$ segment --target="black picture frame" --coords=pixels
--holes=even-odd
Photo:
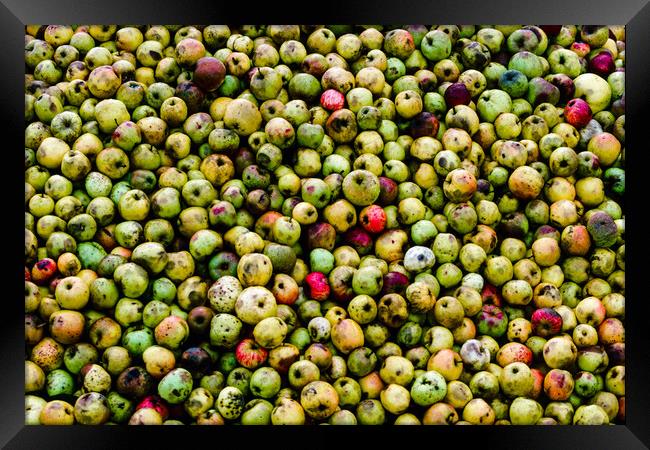
[[[645,269],[649,268],[646,217],[650,149],[644,140],[648,138],[647,110],[650,106],[650,7],[647,0],[441,0],[430,2],[411,0],[361,2],[349,0],[326,0],[319,2],[267,2],[264,6],[253,3],[194,0],[161,0],[82,2],[71,0],[1,0],[0,9],[0,78],[1,154],[5,159],[0,167],[1,255],[5,257],[0,322],[0,445],[7,449],[94,448],[201,448],[231,446],[250,449],[255,446],[321,448],[357,446],[387,448],[393,445],[439,447],[445,439],[448,446],[493,449],[565,449],[630,449],[650,448],[650,389],[644,384],[650,382],[650,341],[647,324],[649,315]],[[23,131],[24,26],[28,24],[69,23],[435,23],[626,24],[627,139],[628,177],[626,227],[627,240],[633,243],[628,249],[629,266],[627,283],[626,410],[626,424],[600,427],[456,427],[440,428],[418,427],[384,427],[377,429],[354,427],[311,427],[307,430],[233,427],[215,429],[211,427],[29,427],[24,425],[24,340],[20,293],[23,281],[22,266],[14,261],[24,258],[20,226],[21,194],[18,188],[24,165],[20,151]]]

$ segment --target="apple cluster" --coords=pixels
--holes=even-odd
[[[625,422],[625,27],[592,25],[330,25],[34,25],[25,27],[25,423],[48,425],[156,424],[247,425],[381,424],[599,425]]]

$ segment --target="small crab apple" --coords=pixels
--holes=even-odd
[[[159,413],[163,420],[166,420],[169,416],[169,409],[167,404],[156,394],[146,396],[136,407],[135,410],[139,410],[143,408],[151,408],[155,410]]]
[[[194,71],[193,80],[196,85],[206,92],[211,92],[219,88],[225,79],[226,71],[226,67],[219,59],[212,57],[202,57],[197,62]]]
[[[307,241],[309,249],[318,248],[324,248],[331,251],[334,247],[336,235],[336,231],[333,226],[326,222],[318,222],[309,226],[307,230]]]
[[[576,53],[579,57],[584,57],[589,53],[590,49],[590,48],[589,44],[582,42],[575,42],[570,46],[570,50]]]
[[[326,89],[322,94],[320,99],[320,103],[322,107],[326,109],[331,111],[335,111],[341,109],[345,106],[345,96],[340,92],[334,89]]]
[[[486,282],[481,293],[483,304],[491,304],[497,306],[501,306],[502,301],[500,289],[493,285]]]
[[[440,124],[435,115],[429,112],[423,111],[415,116],[411,121],[411,126],[410,128],[411,136],[415,139],[426,136],[433,137],[437,135]]]
[[[361,227],[357,226],[347,231],[344,236],[344,240],[347,244],[351,246],[361,255],[365,255],[371,252],[373,244],[373,240],[371,236]]]
[[[489,304],[485,304],[482,308],[481,312],[477,315],[477,326],[479,333],[491,336],[495,338],[502,336],[506,332],[508,323],[508,318],[504,312],[500,308],[495,305]]]
[[[589,61],[589,70],[594,73],[601,76],[601,77],[605,78],[616,69],[615,63],[614,59],[609,51],[601,51],[596,55],[592,57]]]
[[[386,225],[387,217],[383,208],[377,205],[371,205],[366,207],[360,212],[359,221],[362,227],[367,231],[373,233],[378,233],[384,230]]]
[[[44,285],[50,281],[51,281],[57,271],[57,264],[53,259],[49,258],[45,258],[38,261],[33,267],[31,273],[31,278],[34,283],[38,285]]]
[[[330,287],[327,278],[323,273],[319,272],[311,272],[306,276],[305,280],[306,286],[305,285],[306,295],[311,299],[322,301],[327,300],[330,294]]]
[[[398,184],[393,180],[387,177],[379,177],[380,190],[380,194],[377,201],[381,205],[389,205],[394,202],[397,197],[398,193]]]
[[[566,122],[578,129],[585,127],[592,118],[592,112],[590,106],[585,100],[578,98],[569,101],[564,110],[564,115]]]
[[[533,388],[530,393],[529,396],[535,399],[539,398],[543,388],[544,378],[544,373],[537,369],[534,368],[530,370],[533,377]]]
[[[560,93],[560,102],[564,103],[572,99],[575,91],[574,83],[572,78],[565,74],[561,73],[557,74],[549,75],[545,78],[548,81],[556,87],[557,87]]]
[[[503,367],[513,362],[522,362],[528,365],[533,361],[533,353],[527,346],[518,342],[508,342],[499,349],[496,354],[496,362]]]
[[[268,356],[268,351],[256,343],[254,339],[250,338],[245,338],[238,343],[235,349],[235,356],[238,363],[242,366],[248,369],[255,369],[264,363]]]
[[[468,105],[471,101],[471,95],[465,84],[461,82],[457,82],[449,85],[444,93],[444,97],[447,107],[451,109],[455,106],[460,105]]]
[[[552,308],[541,308],[533,312],[531,319],[533,329],[536,335],[546,337],[558,334],[562,328],[562,316]]]
[[[553,369],[548,372],[544,378],[544,391],[549,399],[556,401],[564,401],[568,399],[574,388],[574,379],[569,371],[558,369]]]
[[[409,278],[404,274],[400,272],[396,272],[392,271],[394,272],[389,272],[384,275],[381,296],[393,293],[403,294],[405,290],[409,285]]]
[[[572,340],[568,337],[558,336],[548,340],[543,349],[543,357],[545,362],[548,367],[553,368],[564,369],[571,366],[575,362],[578,352],[576,347]]]
[[[272,290],[271,291],[275,297],[278,304],[282,304],[291,305],[295,303],[299,296],[299,287],[296,281],[290,276],[286,274],[278,274],[274,277]]]

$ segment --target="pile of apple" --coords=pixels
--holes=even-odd
[[[449,25],[357,26],[242,25],[238,26],[34,25],[25,28],[25,414],[26,424],[362,424],[622,424],[625,420],[625,145],[625,28],[620,26]]]

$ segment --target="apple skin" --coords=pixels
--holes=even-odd
[[[593,57],[589,61],[589,69],[590,71],[599,75],[602,77],[606,77],[616,69],[614,59],[608,51],[604,51],[599,53]]]
[[[612,365],[625,365],[625,343],[613,343],[605,347],[609,360]]]
[[[380,194],[377,200],[378,204],[383,206],[390,205],[397,198],[398,192],[398,186],[396,182],[388,177],[380,176],[379,179],[380,190]]]
[[[622,423],[624,423],[626,415],[625,414],[625,397],[620,397],[619,400],[619,410],[617,416],[617,420]]]
[[[373,240],[369,233],[367,233],[361,226],[356,226],[346,232],[343,237],[344,242],[351,246],[362,256],[368,254],[372,249],[373,244]]]
[[[307,236],[308,246],[310,249],[319,248],[324,248],[331,251],[333,250],[336,236],[336,232],[333,226],[326,222],[317,222],[309,227],[307,231]]]
[[[527,346],[518,342],[508,342],[499,349],[496,354],[496,362],[503,367],[514,362],[518,362],[530,365],[533,360],[533,353]]]
[[[41,286],[46,284],[53,279],[54,276],[57,271],[57,264],[53,259],[49,258],[45,258],[38,261],[33,267],[31,273],[31,278],[35,284]]]
[[[559,89],[560,97],[559,103],[563,104],[573,99],[575,91],[575,86],[573,81],[570,77],[565,74],[556,74],[548,75],[544,78]]]
[[[543,357],[547,366],[554,369],[565,369],[571,366],[575,361],[578,354],[577,348],[570,338],[558,336],[548,340],[543,349]]]
[[[542,418],[543,412],[542,406],[534,400],[523,397],[518,397],[511,403],[509,411],[510,421],[513,425],[534,425]]]
[[[407,276],[400,272],[389,272],[384,275],[381,296],[393,293],[397,293],[402,295],[409,284],[409,280]]]
[[[363,228],[367,231],[371,233],[377,233],[381,232],[385,228],[386,222],[386,214],[384,210],[380,206],[376,205],[371,205],[363,209],[360,215],[360,221]]]
[[[593,117],[591,109],[588,103],[580,98],[576,98],[569,101],[566,106],[564,112],[565,121],[578,129],[585,127]]]
[[[557,87],[543,78],[539,77],[535,77],[530,80],[528,86],[527,101],[534,107],[542,103],[550,103],[555,105],[559,102],[560,96],[560,92]]]
[[[470,339],[464,343],[459,352],[464,364],[473,371],[483,370],[490,362],[490,353],[488,349],[482,346],[481,342],[475,339]]]
[[[526,364],[519,362],[513,362],[505,366],[498,376],[502,393],[509,397],[519,397],[521,398],[530,396],[535,387],[535,376],[530,368]]]
[[[502,336],[507,330],[508,319],[505,313],[495,305],[484,305],[477,317],[478,323],[477,327],[480,334],[485,334],[496,338]]]
[[[163,420],[166,420],[169,416],[169,408],[167,404],[157,395],[148,395],[137,405],[135,409],[136,411],[143,408],[151,408],[155,410],[159,413]]]
[[[326,300],[329,296],[330,292],[330,287],[328,281],[326,277],[323,273],[317,272],[312,272],[307,275],[305,279],[306,286],[306,293],[308,297],[315,300],[322,301]]]
[[[193,78],[194,83],[206,92],[212,92],[219,88],[225,79],[226,71],[225,65],[218,59],[213,57],[203,57],[197,61]]]
[[[538,399],[544,387],[544,380],[545,376],[544,373],[537,369],[531,369],[531,373],[533,376],[533,386],[530,397],[534,399]]]
[[[328,89],[322,93],[320,100],[321,106],[326,109],[331,111],[335,111],[341,109],[345,106],[345,96],[340,92],[334,89]]]
[[[562,319],[559,313],[551,308],[542,308],[537,310],[532,314],[531,321],[533,329],[536,335],[546,337],[558,334],[562,328]]]
[[[544,67],[539,56],[527,51],[521,51],[516,53],[506,62],[507,68],[517,70],[524,74],[529,79],[542,76],[544,72]]]
[[[554,40],[556,44],[566,47],[573,43],[575,41],[578,31],[576,25],[569,25],[567,26],[561,26],[560,30],[556,35]]]
[[[264,363],[268,356],[268,351],[256,344],[252,338],[245,338],[236,345],[235,352],[235,356],[238,363],[242,366],[249,369],[255,369]]]
[[[582,41],[586,43],[595,48],[603,46],[606,42],[611,32],[608,26],[600,25],[580,25],[580,37]]]
[[[495,286],[488,283],[485,283],[481,293],[483,304],[492,304],[496,306],[501,306],[502,302],[501,294],[499,289]]]
[[[450,109],[458,105],[468,105],[471,101],[471,97],[470,93],[465,84],[460,82],[456,82],[449,85],[444,93],[444,98],[448,108]]]
[[[439,127],[439,122],[435,115],[429,112],[423,111],[414,117],[411,122],[411,136],[415,139],[426,136],[433,137],[437,135]]]
[[[574,379],[569,371],[558,369],[553,369],[548,372],[544,378],[543,387],[548,398],[554,401],[566,401],[574,390]]]
[[[574,52],[580,57],[584,57],[588,54],[591,49],[589,45],[589,44],[581,42],[575,42],[570,46],[570,50]]]
[[[498,81],[499,87],[513,97],[519,98],[526,94],[528,90],[528,79],[524,74],[516,70],[506,70],[500,77]]]
[[[189,115],[194,114],[199,112],[205,98],[205,94],[201,88],[193,81],[183,81],[177,85],[175,92],[175,96],[181,98],[186,103],[188,112]]]

